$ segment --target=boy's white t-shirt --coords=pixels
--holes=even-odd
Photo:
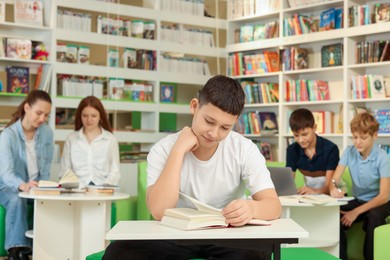
[[[265,160],[256,145],[250,140],[237,133],[232,131],[224,140],[220,142],[216,151],[212,157],[207,161],[200,161],[194,156],[192,152],[187,153],[184,157],[181,173],[180,188],[180,192],[184,193],[202,202],[217,208],[222,208],[235,199],[244,198],[244,194],[246,187],[250,192],[250,196],[261,190],[270,188],[274,188],[268,169],[266,167]],[[167,136],[154,145],[148,155],[147,174],[148,172],[147,186],[154,184],[160,175],[164,167],[169,154],[180,133],[181,132]],[[179,197],[177,207],[194,207],[191,202]]]

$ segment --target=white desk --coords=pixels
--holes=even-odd
[[[117,193],[110,195],[102,195],[82,193],[67,193],[59,195],[31,195],[28,193],[24,192],[19,194],[20,197],[34,199],[34,223],[33,246],[33,259],[58,260],[62,259],[69,260],[84,260],[87,255],[99,251],[104,250],[107,244],[105,240],[105,233],[110,229],[111,215],[111,202],[115,200],[125,199],[129,197],[129,194]]]
[[[224,246],[271,252],[274,252],[274,260],[280,259],[280,245],[283,243],[297,243],[298,239],[308,237],[308,232],[291,219],[279,219],[272,221],[271,226],[245,226],[237,228],[228,228],[188,231],[184,231],[160,225],[158,221],[120,221],[106,235],[106,240],[175,240],[179,243],[194,244],[216,244]]]
[[[282,196],[283,197],[279,197],[282,205],[282,218],[291,218],[299,224],[310,233],[308,239],[303,239],[299,241],[299,244],[291,245],[291,247],[314,247],[319,248],[339,258],[339,234],[340,212],[339,210],[340,206],[347,203],[338,201],[334,203],[322,205],[314,205],[307,203],[301,203],[296,199],[287,198]]]

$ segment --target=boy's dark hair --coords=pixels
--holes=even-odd
[[[200,106],[210,103],[213,105],[230,114],[239,116],[243,109],[245,102],[245,94],[240,84],[235,80],[231,78],[221,75],[217,75],[209,79],[202,89],[200,90],[198,99],[199,99]]]
[[[289,119],[289,123],[290,127],[293,132],[297,132],[303,129],[308,128],[314,128],[315,122],[314,117],[311,111],[307,109],[302,108],[296,110],[292,112]]]

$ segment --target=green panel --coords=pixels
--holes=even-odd
[[[147,178],[147,174],[146,170],[147,162],[145,161],[140,161],[138,164],[138,189],[137,210],[137,220],[149,220],[153,219],[147,207],[146,202],[146,192]]]
[[[141,129],[141,121],[142,115],[141,117],[141,112],[132,112],[131,120],[132,128],[132,129],[136,130],[134,129]]]
[[[7,256],[7,252],[4,248],[5,236],[5,219],[6,211],[4,207],[0,205],[0,256]]]
[[[177,114],[173,113],[160,113],[159,127],[159,131],[162,132],[176,132],[177,130]]]

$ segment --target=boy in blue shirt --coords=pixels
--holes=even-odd
[[[381,225],[386,224],[385,218],[390,215],[390,205],[389,201],[390,183],[390,158],[385,151],[374,145],[374,142],[378,135],[379,124],[371,114],[367,113],[363,113],[355,116],[350,123],[353,145],[346,148],[333,176],[334,183],[330,184],[329,188],[331,196],[338,198],[345,196],[337,187],[337,184],[348,165],[352,181],[352,194],[354,199],[348,202],[348,204],[340,207],[341,213],[340,236],[340,259],[347,260],[347,242],[345,232],[354,222],[363,221],[363,228],[366,233],[364,243],[364,256],[366,260],[373,259],[373,249],[374,229]]]
[[[289,124],[296,142],[288,146],[287,150],[286,167],[291,167],[294,174],[298,168],[304,176],[305,182],[305,186],[298,189],[298,194],[311,194],[322,193],[329,194],[328,187],[332,176],[337,166],[339,159],[339,149],[334,143],[326,139],[316,135],[316,126],[312,111],[303,108],[293,111],[289,120]]]

